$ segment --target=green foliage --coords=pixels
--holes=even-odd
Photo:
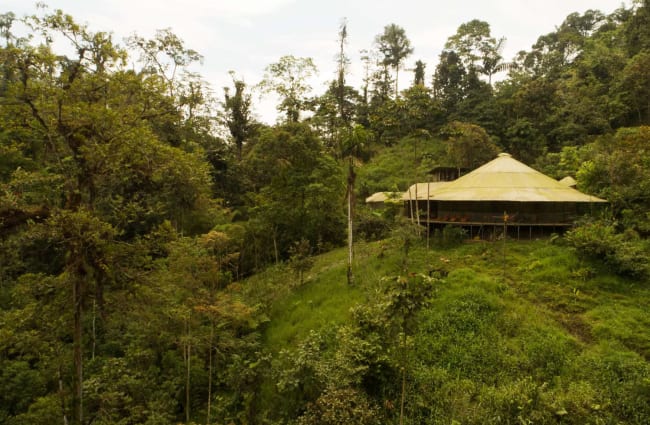
[[[650,277],[650,248],[647,241],[641,239],[634,232],[618,233],[614,225],[603,221],[596,221],[591,223],[584,224],[569,231],[566,236],[566,240],[582,255],[589,258],[602,261],[613,268],[616,272],[642,278]]]
[[[646,214],[649,206],[646,194],[650,188],[650,176],[647,171],[650,163],[650,153],[647,148],[647,144],[650,139],[650,127],[646,126],[631,128],[621,128],[612,136],[606,136],[601,138],[594,144],[590,160],[584,163],[577,176],[581,187],[608,200],[611,204],[615,214],[620,214],[625,227],[629,227],[644,234],[650,230]]]
[[[344,308],[328,311],[329,318],[338,313],[343,322],[310,328],[285,340],[282,362],[273,364],[280,374],[308,386],[309,391],[284,392],[269,406],[290,406],[295,415],[303,409],[300,420],[317,421],[331,405],[348,414],[352,406],[330,399],[332,393],[364,394],[382,423],[397,421],[401,388],[400,369],[406,364],[405,423],[497,423],[525,421],[552,423],[588,423],[593,420],[641,423],[648,417],[646,405],[648,364],[642,357],[648,346],[645,320],[641,307],[648,299],[647,287],[623,280],[601,271],[583,274],[584,264],[565,248],[542,241],[513,243],[510,248],[508,278],[503,280],[500,247],[487,243],[464,244],[454,248],[439,248],[423,256],[423,248],[417,243],[410,249],[410,267],[435,266],[437,257],[450,272],[447,278],[432,287],[422,286],[418,273],[382,280],[379,286],[363,279],[353,289],[366,291],[367,300],[347,313]],[[331,289],[331,281],[345,281],[345,264],[328,253],[326,262],[314,266],[312,273],[318,277],[320,268],[330,276],[327,280],[313,279],[308,285],[312,301],[319,288]],[[305,309],[290,317],[282,313],[288,304],[282,302],[279,310],[271,315],[273,333],[290,322],[302,324],[320,311]],[[400,268],[401,242],[395,240],[382,249],[381,264],[392,263],[392,271]],[[356,256],[376,255],[377,243],[358,248]],[[411,290],[425,294],[412,304]],[[403,329],[416,332],[403,343]],[[366,271],[377,267],[371,258]],[[340,292],[352,290],[342,282]]]
[[[361,196],[366,197],[376,192],[385,191],[405,191],[413,182],[426,180],[426,173],[437,165],[446,165],[445,144],[436,138],[428,138],[410,137],[404,139],[392,146],[383,149],[376,153],[371,160],[358,168],[358,176],[357,183],[358,191]]]
[[[384,27],[384,32],[375,38],[375,42],[379,51],[383,55],[382,64],[385,66],[391,66],[395,71],[395,98],[398,94],[398,77],[399,69],[404,60],[413,52],[410,41],[407,37],[403,28],[393,23]]]
[[[304,110],[305,98],[311,89],[308,82],[309,78],[317,73],[317,69],[311,58],[298,58],[288,55],[280,58],[277,62],[270,65],[266,68],[263,80],[259,83],[259,87],[266,92],[274,92],[280,97],[281,101],[277,107],[278,111],[286,113],[286,123],[294,123],[298,122],[301,110]]]
[[[308,271],[313,265],[313,258],[311,258],[310,245],[309,241],[305,239],[301,239],[300,241],[294,243],[292,247],[288,250],[290,255],[288,263],[289,267],[299,276],[299,285],[304,284],[304,273]]]
[[[343,201],[345,194],[341,170],[333,159],[322,154],[322,147],[316,134],[304,124],[292,124],[263,132],[259,141],[250,152],[246,160],[258,187],[254,196],[256,203],[252,216],[260,222],[258,228],[250,228],[253,237],[265,244],[262,248],[263,253],[275,253],[284,259],[292,242],[305,238],[315,245],[318,241],[329,244],[337,244],[342,241],[344,228]]]
[[[648,317],[649,236],[648,84],[649,10],[646,1],[606,16],[596,10],[572,15],[506,67],[501,56],[502,41],[491,37],[488,23],[477,20],[462,25],[441,55],[432,90],[425,87],[424,65],[418,61],[416,85],[398,94],[398,71],[412,50],[403,28],[390,24],[376,40],[381,56],[374,70],[369,55],[363,95],[345,85],[346,57],[341,46],[338,81],[313,102],[306,99],[315,65],[308,59],[285,57],[268,67],[262,87],[278,93],[288,123],[273,127],[253,125],[249,116],[251,100],[240,80],[222,105],[234,147],[216,137],[213,103],[205,82],[186,67],[202,58],[169,30],[158,31],[150,41],[135,35],[128,40],[129,52],[115,44],[110,34],[94,32],[61,11],[20,19],[32,34],[26,38],[15,37],[11,12],[0,16],[0,227],[0,422],[10,425],[64,423],[126,424],[225,423],[375,424],[382,423],[614,423],[647,424],[650,389]],[[437,165],[476,166],[496,155],[496,143],[555,177],[577,176],[580,188],[610,201],[616,221],[586,222],[553,241],[511,242],[505,259],[500,246],[484,242],[461,243],[461,228],[444,228],[432,250],[425,250],[420,226],[398,220],[396,210],[357,210],[355,240],[391,238],[355,244],[355,286],[346,285],[346,251],[333,249],[344,239],[345,172],[337,161],[347,156],[358,173],[359,196],[387,190],[403,191]],[[508,66],[510,78],[491,87],[490,76]],[[315,109],[308,122],[300,123],[300,110]],[[344,24],[339,35],[342,47],[348,30]],[[448,143],[436,139],[442,127]]]
[[[466,230],[459,226],[452,226],[448,225],[443,228],[439,238],[440,242],[443,246],[453,246],[458,245],[464,242],[467,237]]]
[[[302,425],[344,425],[348,424],[371,425],[381,423],[378,413],[378,409],[372,405],[364,394],[354,389],[328,389],[317,399],[315,403],[309,405],[305,414],[298,419],[297,424]]]
[[[479,126],[462,122],[454,121],[445,126],[440,132],[447,141],[447,153],[453,166],[460,168],[473,169],[494,158],[499,151],[499,149],[489,136],[485,130]]]

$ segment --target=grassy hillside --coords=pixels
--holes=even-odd
[[[277,270],[252,278],[246,285],[249,291],[267,291],[269,321],[263,340],[273,359],[263,403],[283,406],[281,414],[289,417],[304,414],[308,402],[320,403],[333,386],[353,387],[383,421],[397,421],[401,389],[399,371],[404,366],[405,423],[648,423],[650,416],[650,283],[619,278],[597,265],[580,261],[567,247],[547,241],[468,242],[452,247],[436,246],[427,251],[422,240],[413,242],[406,257],[402,238],[356,245],[355,285],[346,285],[345,249],[318,256],[302,287],[290,272]],[[402,344],[390,335],[391,318],[379,319],[392,281],[383,276],[431,274],[447,276],[434,280],[432,294],[426,307],[417,312],[417,325]],[[357,365],[343,377],[335,378],[339,370],[347,370],[350,364]],[[301,384],[288,391],[289,377]]]

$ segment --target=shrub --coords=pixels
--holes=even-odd
[[[604,221],[595,221],[575,228],[566,233],[566,241],[577,250],[578,254],[590,258],[603,261],[613,268],[615,272],[633,277],[648,277],[650,273],[650,258],[647,241],[643,240],[634,232],[617,233],[614,224]]]
[[[459,226],[454,226],[448,225],[443,228],[442,233],[442,241],[443,245],[448,246],[453,246],[461,244],[465,240],[467,239],[467,233],[465,229]]]
[[[298,420],[297,425],[345,425],[349,424],[368,425],[380,424],[379,415],[379,409],[371,404],[363,392],[350,388],[337,389],[335,388],[329,388],[323,392],[315,402],[308,405],[307,410]]]

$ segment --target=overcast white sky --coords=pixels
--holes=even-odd
[[[134,33],[147,38],[153,36],[156,29],[168,28],[185,41],[187,47],[196,50],[204,56],[203,65],[197,70],[220,96],[222,87],[232,83],[227,71],[233,70],[250,85],[258,84],[266,66],[285,55],[312,58],[319,69],[319,80],[313,82],[314,94],[323,93],[326,80],[334,79],[337,31],[343,17],[348,21],[348,55],[352,60],[351,74],[347,77],[350,84],[359,88],[362,75],[359,50],[371,48],[376,35],[382,33],[385,25],[394,23],[404,28],[415,52],[407,59],[407,69],[418,59],[427,64],[426,83],[430,83],[435,64],[447,38],[455,33],[460,24],[476,18],[488,22],[494,37],[507,37],[504,58],[511,59],[519,50],[528,50],[538,37],[554,30],[569,13],[596,9],[608,14],[623,5],[630,7],[631,0],[472,0],[458,1],[388,0],[98,0],[44,0],[50,9],[60,9],[74,17],[76,21],[87,24],[91,31],[110,31],[118,41]],[[27,0],[2,0],[0,13],[13,12],[18,16],[36,13],[36,2]],[[272,123],[275,116],[273,100],[260,101],[255,99],[258,115],[262,120]],[[404,87],[413,74],[403,72],[400,86]]]

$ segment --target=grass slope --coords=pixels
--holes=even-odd
[[[502,243],[468,242],[452,248],[436,247],[427,251],[421,242],[414,244],[405,260],[399,238],[356,245],[355,284],[348,287],[346,280],[346,250],[336,250],[318,257],[304,284],[284,291],[274,290],[269,310],[270,321],[264,335],[266,347],[273,353],[294,349],[313,331],[320,332],[351,322],[350,309],[356,305],[371,302],[374,294],[382,291],[382,276],[395,276],[404,270],[427,273],[431,270],[445,269],[449,274],[437,287],[430,307],[420,313],[418,330],[413,343],[414,367],[409,376],[408,387],[419,407],[411,407],[410,423],[510,423],[505,418],[519,418],[517,423],[650,423],[650,283],[626,279],[612,274],[598,265],[580,261],[568,248],[545,241],[507,241],[504,252]],[[296,282],[291,273],[276,270],[273,275],[277,281]],[[254,287],[270,277],[257,276],[248,283]]]

